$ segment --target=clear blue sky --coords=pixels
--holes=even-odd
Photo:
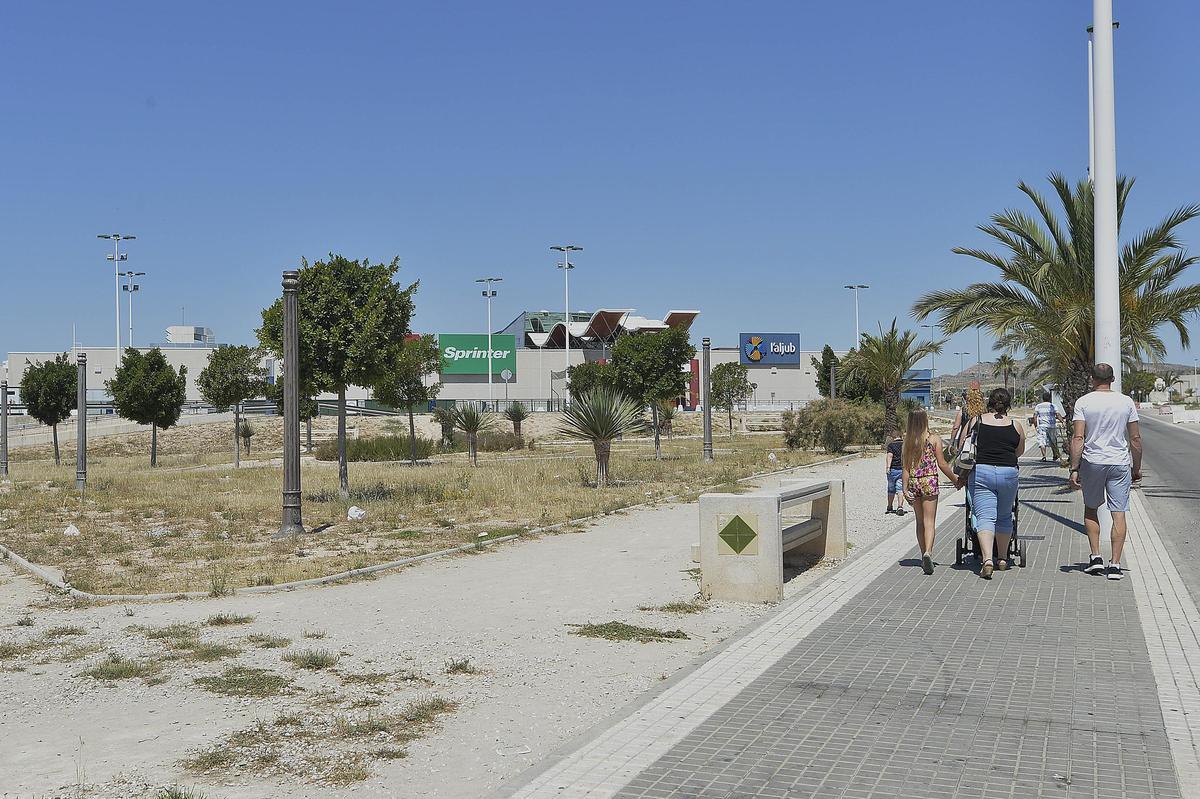
[[[854,335],[849,281],[872,284],[862,303],[863,326],[907,314],[916,295],[927,289],[991,277],[990,269],[949,252],[953,245],[983,243],[974,226],[1020,198],[1014,184],[1060,170],[1081,178],[1087,165],[1086,36],[1092,5],[1084,0],[891,2],[317,3],[9,3],[2,26],[0,229],[4,241],[0,351],[68,348],[72,321],[85,345],[112,345],[112,277],[100,231],[134,232],[129,266],[147,272],[136,310],[138,342],[159,341],[185,305],[187,322],[212,326],[224,342],[251,342],[260,309],[278,295],[280,271],[332,251],[378,260],[400,255],[404,280],[421,279],[416,330],[482,331],[484,308],[473,278],[501,274],[497,328],[523,308],[561,308],[562,285],[549,244],[582,243],[572,283],[573,308],[634,307],[651,316],[676,307],[702,310],[695,332],[728,346],[740,330],[803,331],[805,346],[848,346]],[[1118,169],[1139,179],[1126,220],[1129,232],[1200,196],[1195,47],[1200,5],[1192,0],[1117,3]],[[946,350],[974,349],[974,334],[962,334]],[[1200,250],[1200,223],[1185,232]],[[1174,359],[1192,360],[1171,340]]]

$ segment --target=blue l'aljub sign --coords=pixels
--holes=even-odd
[[[801,364],[801,348],[800,333],[741,333],[739,339],[740,363],[747,366],[776,366]]]

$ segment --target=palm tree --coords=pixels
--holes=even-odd
[[[456,425],[456,412],[454,406],[438,406],[432,412],[432,417],[439,425],[441,429],[442,444],[448,446],[452,443],[452,435]]]
[[[504,410],[503,415],[513,425],[514,434],[519,438],[522,434],[522,423],[530,415],[523,405],[517,402],[513,402],[509,407]]]
[[[996,359],[992,373],[993,377],[1002,376],[1004,387],[1007,391],[1009,376],[1015,369],[1016,363],[1012,356],[1008,354],[1001,354]]]
[[[466,404],[455,409],[455,428],[466,434],[470,459],[473,466],[477,466],[478,434],[494,429],[495,417],[476,404]]]
[[[567,437],[591,442],[594,448],[596,463],[596,487],[603,488],[607,482],[612,440],[642,428],[645,424],[642,406],[612,388],[600,386],[576,398],[564,411],[558,433]]]
[[[666,436],[668,440],[672,440],[673,424],[676,417],[676,408],[673,402],[669,401],[668,402],[660,403],[658,407],[658,422],[660,431]]]
[[[918,320],[935,314],[947,334],[978,326],[996,334],[1001,349],[1025,351],[1027,360],[1023,374],[1058,381],[1068,419],[1076,399],[1088,390],[1088,370],[1095,360],[1094,321],[1093,190],[1086,179],[1073,187],[1057,172],[1048,178],[1065,215],[1061,221],[1045,198],[1023,181],[1017,186],[1038,210],[1036,218],[1020,210],[1005,210],[979,229],[1002,245],[1000,254],[969,247],[956,247],[953,251],[982,261],[999,269],[1001,281],[925,293],[913,307]],[[1172,286],[1197,259],[1187,254],[1175,231],[1180,225],[1200,215],[1200,205],[1181,207],[1141,234],[1126,241],[1119,260],[1123,361],[1161,360],[1167,349],[1157,329],[1163,325],[1173,325],[1184,348],[1190,345],[1186,322],[1200,310],[1200,285]],[[1117,182],[1119,223],[1134,180],[1122,177]]]
[[[902,390],[912,382],[907,375],[921,360],[932,354],[940,353],[945,340],[920,342],[917,332],[909,331],[899,331],[895,318],[886,332],[880,324],[879,337],[866,332],[861,335],[859,348],[848,355],[841,363],[849,378],[858,378],[881,389],[885,410],[885,430],[897,430],[897,408]]]

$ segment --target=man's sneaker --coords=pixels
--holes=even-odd
[[[1099,555],[1095,555],[1090,558],[1089,565],[1084,568],[1085,573],[1095,575],[1105,573],[1105,566],[1103,558]]]
[[[1108,580],[1121,580],[1123,577],[1122,567],[1118,564],[1114,563],[1110,563],[1107,569],[1106,575]]]
[[[907,512],[903,507],[895,509],[895,513],[896,515],[901,516],[905,515]]]
[[[895,510],[891,508],[886,508],[888,509],[885,509],[885,515],[897,513],[896,512]]]

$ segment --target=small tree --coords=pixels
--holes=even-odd
[[[1007,389],[1010,375],[1015,371],[1016,363],[1013,357],[1008,354],[1002,354],[996,358],[993,368],[992,373],[994,377],[1002,377],[1004,389]]]
[[[456,425],[456,409],[452,406],[443,406],[439,407],[435,407],[431,414],[435,422],[439,424],[441,431],[441,437],[443,446],[450,446],[452,443],[453,432]]]
[[[407,340],[400,349],[390,372],[375,388],[374,395],[379,401],[398,409],[403,408],[407,410],[410,438],[410,461],[415,467],[417,460],[417,441],[414,416],[414,405],[424,405],[436,399],[441,387],[441,382],[426,384],[426,378],[440,369],[440,349],[432,336],[427,335]]]
[[[572,399],[576,399],[598,387],[605,386],[612,387],[615,383],[615,369],[611,364],[596,362],[585,362],[568,368],[569,384],[569,389]]]
[[[571,438],[588,441],[593,444],[596,461],[596,487],[603,488],[607,483],[612,441],[644,427],[643,409],[638,401],[627,398],[611,387],[600,387],[577,398],[575,402],[565,409],[558,433]]]
[[[319,416],[319,403],[313,398],[314,390],[302,384],[300,388],[299,419],[305,422],[306,428],[306,451],[311,453],[313,449],[312,438],[312,420]],[[284,414],[284,394],[282,382],[264,385],[264,396],[275,404],[277,414],[281,416]]]
[[[266,394],[266,371],[261,365],[261,353],[257,348],[241,345],[220,345],[210,353],[207,364],[197,377],[196,383],[202,398],[219,411],[223,412],[234,409],[234,468],[240,467],[240,449],[238,444],[242,429],[240,418],[240,405],[247,400]],[[249,439],[243,436],[247,442],[247,454],[249,450]]]
[[[732,413],[735,405],[746,400],[750,396],[752,389],[748,376],[749,371],[747,366],[734,362],[728,362],[716,365],[712,370],[710,381],[710,402],[714,407],[727,409],[729,437],[733,437]],[[832,351],[827,345],[826,349],[832,357]],[[826,393],[828,390],[828,378],[826,378]]]
[[[517,402],[513,402],[503,413],[504,417],[512,424],[515,435],[520,438],[522,434],[522,423],[529,417],[529,413],[523,405]]]
[[[466,404],[455,409],[455,427],[466,435],[470,460],[473,466],[477,466],[478,434],[494,429],[495,417],[475,404]]]
[[[656,458],[661,458],[661,447],[658,414],[660,403],[674,399],[686,393],[689,377],[683,370],[695,354],[695,349],[688,341],[687,331],[675,327],[657,333],[626,336],[618,340],[612,348],[612,363],[615,370],[615,387],[623,394],[651,408]]]
[[[899,331],[895,319],[886,331],[880,326],[878,336],[868,333],[862,333],[860,350],[849,353],[845,361],[848,377],[861,379],[882,391],[885,412],[885,425],[888,431],[897,429],[897,409],[902,391],[910,382],[906,376],[916,364],[926,357],[940,352],[944,341],[918,342],[917,334],[912,331]]]
[[[240,437],[244,443],[246,454],[250,456],[251,450],[251,440],[256,431],[247,419],[242,419],[239,431]]]
[[[811,364],[816,373],[816,386],[820,396],[829,398],[830,394],[832,368],[837,366],[841,363],[831,346],[827,344],[823,347],[820,361],[815,357],[810,357]]]
[[[20,397],[29,415],[41,423],[52,427],[52,432],[55,466],[61,465],[57,425],[69,418],[71,410],[77,407],[77,366],[69,361],[67,353],[63,353],[50,360],[31,365],[28,361],[20,389]],[[86,409],[82,409],[80,413],[86,413]]]
[[[316,391],[337,393],[338,407],[338,443],[339,493],[344,500],[350,496],[346,455],[346,393],[349,386],[375,387],[386,378],[397,357],[396,350],[405,340],[413,310],[412,296],[418,283],[402,288],[392,281],[400,266],[398,257],[387,264],[353,260],[331,253],[327,261],[310,264],[304,260],[299,271],[298,290],[299,364],[302,385],[311,385]],[[278,358],[283,358],[283,324],[281,299],[262,311],[263,326],[257,331],[260,342]]]
[[[150,466],[157,466],[157,434],[159,429],[168,429],[178,422],[186,397],[186,367],[181,365],[176,373],[158,347],[145,352],[130,348],[126,349],[113,379],[106,384],[118,414],[122,417],[143,425],[148,424],[152,426],[152,437]]]

